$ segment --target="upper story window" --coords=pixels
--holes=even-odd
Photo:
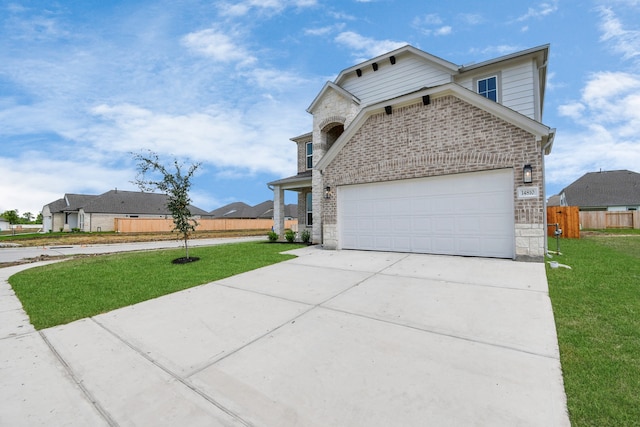
[[[498,83],[498,79],[496,75],[488,78],[482,79],[477,81],[477,85],[478,93],[483,96],[496,102],[498,101],[498,91],[497,87]]]
[[[308,169],[312,169],[313,165],[313,147],[312,142],[307,142],[306,145],[306,168]]]

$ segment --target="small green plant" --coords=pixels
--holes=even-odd
[[[78,233],[80,232],[80,228],[76,227],[74,227],[70,230],[74,233]]]
[[[289,229],[288,228],[285,232],[285,239],[290,243],[294,242],[295,238],[295,233],[293,230]]]
[[[268,235],[268,239],[270,242],[274,242],[277,241],[278,237],[278,234],[274,231],[269,231]]]
[[[306,230],[303,230],[300,236],[302,241],[302,242],[307,244],[309,243],[311,238],[311,234],[309,230],[308,229],[304,229]]]

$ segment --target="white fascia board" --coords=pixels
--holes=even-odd
[[[297,143],[302,142],[310,142],[312,139],[313,132],[309,132],[292,138],[290,138],[290,140]]]
[[[357,104],[360,104],[360,100],[352,94],[336,84],[331,82],[327,82],[308,108],[306,111],[311,114],[313,114],[313,111],[317,104],[322,98],[326,92],[330,90],[334,90],[347,99],[352,101]]]
[[[542,54],[540,66],[547,63],[550,45],[546,44],[540,46],[516,52],[496,58],[475,64],[460,67],[460,73],[462,73],[490,66],[526,56],[530,56],[534,57]]]
[[[449,95],[454,96],[526,131],[536,136],[544,148],[548,141],[552,141],[555,131],[541,123],[534,120],[496,102],[488,99],[455,83],[448,83],[443,85],[422,90],[368,106],[362,109],[326,154],[320,159],[315,168],[323,171],[363,124],[370,115],[384,112],[385,105],[397,108],[413,104],[420,101],[423,96],[428,95],[434,99]],[[546,150],[550,152],[551,148],[549,144]]]

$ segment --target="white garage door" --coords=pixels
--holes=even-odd
[[[511,168],[493,171],[461,174],[380,183],[351,185],[338,187],[338,213],[339,247],[346,249],[353,249],[509,258],[514,258],[514,240],[513,173]]]

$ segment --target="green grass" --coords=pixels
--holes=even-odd
[[[25,270],[10,277],[9,281],[36,329],[51,327],[98,314],[206,283],[293,258],[294,256],[280,253],[303,246],[298,244],[270,244],[263,242],[242,243],[192,248],[188,251],[191,257],[200,257],[199,261],[186,264],[172,264],[171,260],[185,256],[183,249],[128,253],[80,258]]]
[[[570,416],[573,426],[627,426],[640,425],[640,236],[594,236],[577,240],[561,239],[561,255],[553,258],[561,263],[568,265],[573,269],[550,269],[547,263],[547,274],[558,334],[562,366]],[[549,248],[555,248],[555,240],[550,239]]]

